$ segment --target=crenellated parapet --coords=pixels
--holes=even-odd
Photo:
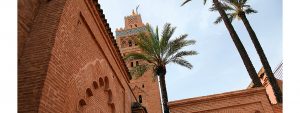
[[[146,26],[141,26],[143,27],[138,27],[130,29],[125,30],[121,28],[122,29],[116,30],[116,37],[122,37],[131,35],[138,34],[138,33],[146,31]]]

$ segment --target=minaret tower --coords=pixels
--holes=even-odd
[[[130,85],[136,97],[141,104],[146,107],[148,113],[162,113],[159,88],[158,84],[158,80],[154,80],[153,77],[153,71],[152,73],[150,69],[142,76],[138,78],[134,78],[130,81]],[[138,33],[147,31],[146,30],[146,25],[142,22],[141,15],[137,13],[133,10],[131,15],[124,18],[125,22],[125,28],[117,28],[116,31],[116,40],[121,53],[123,57],[127,54],[129,53],[138,52],[142,52],[141,50],[136,44],[133,39],[137,37]],[[129,69],[135,66],[147,62],[144,62],[136,60],[132,60],[130,61],[125,61],[126,64],[128,68]]]

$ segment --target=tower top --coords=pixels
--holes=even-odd
[[[123,28],[117,28],[116,31],[116,35],[117,37],[120,36],[130,35],[138,33],[138,32],[146,30],[145,24],[142,21],[141,15],[136,12],[138,11],[133,10],[132,11],[131,15],[127,16],[124,17],[125,23],[125,27]]]
[[[132,14],[130,16],[126,16],[125,19],[125,29],[130,29],[144,26],[143,21],[142,23],[141,15],[137,13],[133,10],[132,9]]]
[[[132,16],[136,15],[135,11],[133,9],[132,12]]]

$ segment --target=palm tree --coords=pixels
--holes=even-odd
[[[139,34],[135,40],[135,41],[140,48],[143,52],[141,53],[131,53],[125,56],[124,59],[127,60],[141,60],[145,62],[147,62],[134,67],[130,70],[131,75],[138,77],[143,75],[143,73],[150,69],[151,70],[153,71],[154,75],[159,77],[159,84],[160,82],[163,103],[164,113],[169,113],[169,109],[167,105],[168,101],[168,99],[165,80],[166,69],[166,65],[170,63],[174,63],[190,69],[194,66],[183,58],[186,56],[197,55],[198,53],[197,52],[192,50],[188,51],[180,50],[183,48],[187,46],[195,44],[195,40],[186,40],[186,39],[188,35],[186,34],[180,36],[172,40],[170,39],[176,28],[175,27],[171,27],[171,24],[167,23],[166,25],[165,23],[161,36],[159,36],[158,30],[157,26],[154,32],[153,28],[149,25],[147,25],[147,32],[143,32]]]
[[[221,18],[224,22],[226,27],[229,32],[234,43],[241,57],[244,64],[251,79],[254,84],[253,88],[254,87],[261,87],[262,85],[258,76],[257,75],[256,71],[248,55],[243,45],[231,23],[223,8],[221,3],[217,0],[213,0],[213,7],[220,13],[221,17]],[[186,0],[182,3],[181,7],[182,6],[191,1],[192,0]],[[204,0],[204,4],[206,4],[206,1],[208,0]]]
[[[231,21],[234,19],[242,20],[248,32],[253,43],[258,54],[262,64],[265,70],[267,76],[274,92],[277,102],[282,103],[282,93],[278,85],[268,61],[261,46],[257,37],[248,20],[246,16],[246,14],[258,13],[257,12],[257,11],[251,8],[251,6],[247,4],[247,0],[223,0],[223,9],[229,12],[227,15]],[[217,24],[221,22],[221,17],[218,17],[216,21],[214,22]],[[213,7],[209,9],[212,11],[217,11],[217,9]]]

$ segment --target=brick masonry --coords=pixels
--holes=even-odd
[[[268,99],[266,93],[265,88],[251,88],[253,89],[249,89],[243,90],[230,92],[219,94],[206,96],[187,99],[169,102],[169,105],[171,113],[274,113],[273,108]]]
[[[120,52],[124,55],[130,52],[141,52],[132,41],[132,46],[128,47],[128,40],[134,38],[135,34],[126,35],[126,33],[116,39],[116,43],[103,13],[97,0],[18,0],[18,113],[132,113],[145,113],[145,107],[151,113],[161,113],[161,108],[159,90],[157,81],[153,81],[153,73],[150,71],[146,72],[144,76],[137,79],[131,79],[128,72],[132,62],[133,66],[138,64],[136,61],[123,62]],[[282,109],[282,105],[271,105],[268,99],[264,88],[256,88],[214,95],[174,101],[169,103],[170,109],[172,113],[206,112],[255,113],[274,113],[281,113]],[[116,31],[130,30],[131,29],[133,33],[142,29],[144,25],[141,20],[141,15],[133,13],[134,17],[131,16],[125,17],[125,28]],[[138,109],[132,109],[132,102],[139,102],[143,105],[136,108]],[[121,46],[125,40],[125,46]],[[141,60],[137,62],[143,63]]]
[[[271,85],[270,84],[266,74],[264,68],[263,69],[262,67],[258,73],[259,79],[260,77],[261,82],[266,89],[266,91],[268,95],[268,97],[272,104],[277,104],[276,98],[274,94],[274,92]],[[282,91],[282,80],[275,78],[277,80],[277,84],[278,84],[281,91]],[[274,74],[275,76],[275,73]]]
[[[127,69],[120,55],[108,24],[96,0],[47,0],[41,1],[33,0],[27,1],[19,1],[18,6],[18,40],[19,38],[18,49],[19,54],[18,61],[18,112],[21,113],[109,113],[131,113],[131,103],[136,101],[129,84],[130,77]]]

